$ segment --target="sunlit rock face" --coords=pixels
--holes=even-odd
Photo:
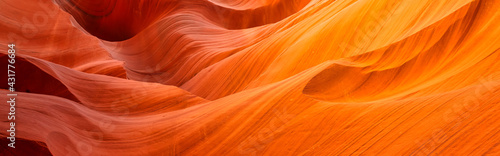
[[[8,44],[16,44],[16,149],[7,147],[10,121],[3,117],[0,127],[2,155],[430,155],[500,155],[500,37],[500,0],[494,0],[274,0],[21,0],[0,0],[0,63],[4,68],[8,63]],[[1,97],[3,101],[0,112],[6,116],[9,112],[8,99],[7,69],[2,69]]]

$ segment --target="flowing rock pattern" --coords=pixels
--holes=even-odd
[[[4,117],[0,126],[2,155],[114,155],[430,155],[500,155],[500,58],[500,0],[394,0],[388,1],[364,0],[61,0],[0,0],[0,46],[0,64],[6,67],[8,43],[16,43],[16,90],[18,94],[16,105],[16,149],[7,148],[9,121]],[[8,83],[0,83],[3,102],[8,100]],[[1,114],[8,114],[9,108],[5,103],[0,109]],[[7,72],[0,72],[1,78],[7,82]]]

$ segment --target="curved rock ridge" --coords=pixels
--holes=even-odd
[[[8,44],[15,44],[16,58],[16,150],[6,146],[10,120],[4,119],[0,125],[1,149],[2,155],[150,155],[500,155],[500,69],[500,0],[422,0],[418,1],[336,0],[104,0],[23,0],[0,0],[0,27],[0,63],[5,67],[8,63]],[[0,83],[2,100],[9,101],[9,84]],[[12,110],[7,105],[0,107],[1,114],[8,114]],[[0,72],[0,76],[7,82],[8,72]]]

